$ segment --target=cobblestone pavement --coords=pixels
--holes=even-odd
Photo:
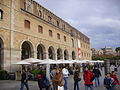
[[[20,81],[10,80],[0,80],[0,90],[20,90]],[[38,85],[36,81],[29,81],[29,84],[30,90],[39,90]],[[101,85],[98,87],[93,89],[96,90],[106,90],[103,85],[104,73],[104,71],[100,71],[102,72],[102,77],[100,77],[100,79]],[[69,90],[73,90],[73,85],[74,87],[73,83],[74,85],[73,76],[70,76],[69,79],[68,84]],[[80,88],[80,90],[84,90],[84,81],[83,80],[79,82]],[[120,81],[120,67],[117,74],[119,78]],[[82,78],[82,73],[80,74],[81,76]],[[120,90],[120,87],[117,89]]]

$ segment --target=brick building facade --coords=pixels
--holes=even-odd
[[[0,69],[2,69],[10,71],[15,71],[19,69],[19,66],[12,65],[12,64],[24,59],[29,58],[31,57],[40,59],[44,59],[48,58],[56,60],[59,59],[66,59],[64,60],[71,59],[69,60],[76,59],[80,59],[78,60],[87,59],[91,60],[90,40],[90,39],[78,30],[76,29],[60,18],[33,0],[0,0]]]

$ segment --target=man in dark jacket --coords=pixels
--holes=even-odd
[[[101,73],[99,69],[95,66],[95,69],[94,67],[93,72],[95,81],[95,85],[97,88],[100,84],[99,78],[101,75]]]
[[[24,88],[24,84],[26,86],[27,90],[29,90],[27,77],[28,77],[24,69],[22,70],[21,79],[21,86],[20,90],[23,90]]]
[[[83,74],[85,85],[85,90],[89,90],[87,89],[90,88],[90,90],[94,90],[93,85],[93,79],[94,81],[93,77],[94,77],[92,72],[90,70],[89,71],[87,67],[85,67],[85,70]]]

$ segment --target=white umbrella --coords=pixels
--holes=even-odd
[[[13,64],[18,65],[30,65],[30,63],[24,61],[20,61],[16,63]]]
[[[43,60],[38,64],[56,64],[56,60],[49,59],[45,59]]]
[[[43,61],[43,60],[38,59],[34,58],[27,58],[29,59],[24,59],[23,61],[34,64],[35,63],[39,63]]]

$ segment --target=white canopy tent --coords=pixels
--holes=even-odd
[[[21,61],[27,62],[33,64],[39,64],[37,63],[44,61],[39,59],[33,58],[27,58],[29,59],[25,59]]]
[[[50,74],[49,76],[50,72],[50,64],[67,64],[80,63],[78,64],[83,63],[87,63],[91,62],[89,63],[100,62],[101,63],[105,61],[96,60],[98,61],[86,60],[63,60],[65,59],[56,60],[46,59],[42,60],[34,58],[30,58],[23,60],[13,64],[20,65],[25,65],[38,64],[46,64],[46,74],[49,79],[50,79]]]
[[[30,65],[31,63],[24,61],[20,61],[16,63],[14,63],[12,64],[19,65]]]

